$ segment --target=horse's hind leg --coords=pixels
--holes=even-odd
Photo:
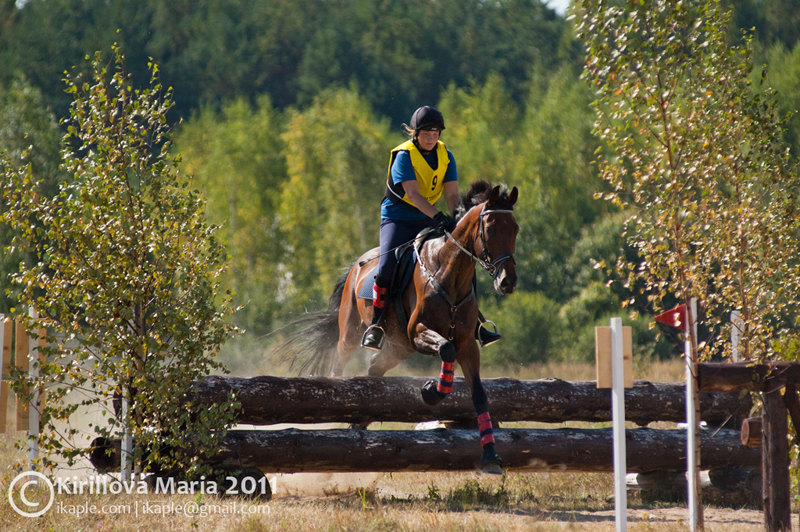
[[[339,311],[339,339],[337,345],[337,355],[332,368],[331,373],[332,377],[342,376],[345,366],[349,360],[352,353],[359,346],[362,329],[361,327],[361,319],[355,297],[351,297],[343,300]]]

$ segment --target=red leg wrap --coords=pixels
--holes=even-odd
[[[381,287],[376,284],[373,284],[373,306],[378,309],[384,308],[386,303],[386,297],[388,290],[387,288]]]
[[[481,439],[481,446],[485,445],[489,443],[494,443],[495,441],[493,434],[492,423],[488,410],[478,414],[478,426]]]
[[[444,394],[448,394],[452,392],[455,363],[453,362],[446,362],[442,361],[441,370],[437,386],[438,391]]]

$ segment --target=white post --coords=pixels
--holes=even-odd
[[[686,308],[685,342],[686,378],[686,396],[687,450],[688,494],[689,518],[689,525],[692,532],[698,530],[698,526],[702,521],[702,509],[700,505],[700,494],[698,438],[697,400],[695,370],[696,355],[692,343],[692,336],[696,337],[697,332],[696,321],[696,298],[692,298]]]
[[[128,421],[128,412],[129,406],[127,392],[127,388],[123,387],[121,395],[121,417],[123,425],[123,435],[121,443],[121,482],[129,482],[131,478],[133,447],[133,440]]]
[[[39,398],[39,390],[38,386],[34,385],[31,391],[31,400],[28,406],[29,424],[28,432],[29,434],[29,449],[30,469],[34,471],[34,463],[38,460],[39,456],[38,438],[40,427]],[[31,382],[35,382],[39,376],[39,358],[38,341],[29,330],[28,337],[28,343],[29,375]],[[29,309],[29,315],[32,319],[36,317],[36,313],[33,309]]]
[[[622,321],[620,317],[610,318],[611,338],[612,372],[612,412],[614,459],[616,532],[625,532],[627,528],[626,453],[625,428],[624,396],[625,388]]]

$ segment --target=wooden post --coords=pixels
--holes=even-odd
[[[10,367],[12,347],[13,321],[9,318],[0,315],[0,344],[3,348],[0,352],[0,433],[5,433],[6,428],[9,390],[9,385],[4,376],[10,372]]]
[[[787,382],[783,399],[789,413],[789,417],[795,430],[795,434],[800,434],[800,397],[798,397],[796,381],[792,380]]]
[[[781,395],[781,388],[762,392],[763,404],[762,494],[765,524],[765,530],[772,532],[791,530],[791,516],[789,490],[790,486],[789,477],[789,459],[787,410]]]

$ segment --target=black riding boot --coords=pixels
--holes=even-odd
[[[475,332],[475,337],[482,347],[486,347],[500,340],[501,336],[497,331],[496,324],[490,320],[487,320],[479,310],[479,320]],[[473,289],[477,298],[477,276],[473,275]],[[490,324],[495,331],[491,331],[484,326],[484,324]]]
[[[377,351],[381,350],[383,346],[385,334],[383,327],[383,320],[387,301],[388,289],[380,286],[376,283],[373,288],[373,319],[371,325],[368,326],[362,337],[361,346],[365,348]]]
[[[479,310],[479,322],[476,326],[475,337],[479,342],[482,347],[486,347],[500,340],[503,337],[497,331],[496,325],[490,320],[486,320]],[[491,324],[494,330],[493,332],[483,326],[486,324]]]
[[[373,323],[367,327],[362,337],[361,346],[368,349],[379,351],[382,349],[384,341],[385,332],[383,328],[383,309],[375,309],[373,319]]]

